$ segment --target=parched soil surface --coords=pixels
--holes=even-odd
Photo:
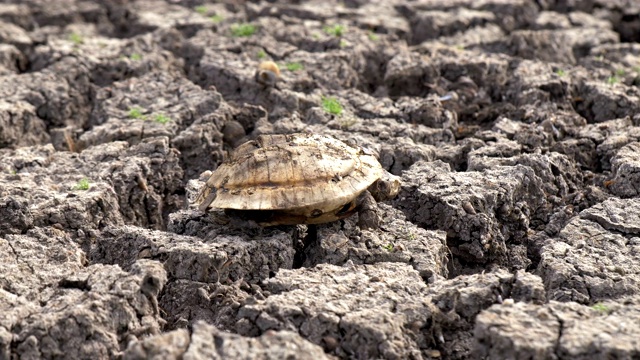
[[[640,359],[640,2],[633,0],[454,0],[234,1],[170,0],[3,0],[0,7],[0,359],[144,359],[369,359],[469,359]],[[380,229],[361,230],[355,217],[318,226],[251,227],[218,211],[203,214],[188,203],[201,183],[200,173],[215,169],[235,147],[261,134],[311,132],[355,142],[376,154],[384,168],[403,179],[399,197],[379,205]],[[260,61],[274,60],[281,68],[281,79],[274,88],[259,84],[254,76]]]

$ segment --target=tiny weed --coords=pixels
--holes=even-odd
[[[334,115],[341,115],[343,108],[342,106],[336,98],[332,97],[323,97],[322,100],[322,108],[327,112]]]
[[[391,243],[388,244],[382,247],[385,249],[390,252],[393,251],[394,247],[395,246]]]
[[[592,308],[595,310],[602,313],[608,313],[610,312],[610,308],[607,306],[601,303],[597,303],[592,306]]]
[[[417,237],[415,232],[410,230],[406,228],[404,228],[403,227],[402,232],[408,239],[412,241],[416,240]]]
[[[375,41],[379,40],[379,37],[375,32],[371,31],[368,34],[368,36],[371,41]]]
[[[559,76],[563,76],[566,75],[566,72],[562,69],[558,69],[554,72]]]
[[[154,121],[162,124],[165,124],[171,120],[170,118],[163,114],[158,114],[153,117],[153,119]]]
[[[142,59],[142,55],[137,53],[134,53],[130,55],[129,58],[130,59],[134,61],[140,61]]]
[[[255,25],[247,23],[244,23],[240,24],[233,24],[231,27],[231,32],[233,36],[238,37],[247,37],[252,35],[257,31],[257,27]]]
[[[194,9],[196,12],[202,15],[205,15],[207,12],[207,7],[202,5],[203,6],[196,6]]]
[[[313,33],[312,36],[312,38],[316,40],[320,39],[320,34],[316,33]]]
[[[144,119],[145,117],[143,114],[143,109],[142,109],[139,107],[134,107],[129,109],[128,114],[129,118],[134,119]]]
[[[455,49],[460,50],[460,51],[465,50],[465,46],[460,44],[456,45],[455,44]]]
[[[89,181],[87,178],[83,178],[72,188],[75,190],[81,190],[85,191],[89,189],[90,185]]]
[[[618,76],[624,76],[626,72],[625,71],[624,69],[620,69],[616,70],[615,74]]]
[[[620,82],[620,78],[616,76],[611,76],[606,79],[607,84],[612,85]]]
[[[77,33],[73,33],[69,35],[68,39],[76,45],[79,45],[83,43],[84,41],[83,36]]]
[[[212,22],[217,24],[218,23],[222,22],[224,19],[222,15],[217,14],[212,16],[211,15],[210,19]]]
[[[323,29],[324,32],[330,35],[337,36],[335,37],[340,37],[346,32],[346,28],[342,25],[337,24],[333,26],[325,26]]]
[[[264,59],[267,55],[265,51],[263,50],[259,50],[257,54],[258,59]]]
[[[339,45],[340,48],[343,48],[347,46],[347,42],[344,40],[340,40]]]
[[[286,69],[293,72],[298,71],[304,69],[304,67],[301,63],[297,62],[290,62],[285,65]]]

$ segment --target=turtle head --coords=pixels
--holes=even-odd
[[[400,178],[385,171],[384,171],[382,176],[369,187],[369,191],[376,201],[384,201],[392,199],[396,197],[399,192],[401,183],[400,182]]]

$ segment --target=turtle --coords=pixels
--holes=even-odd
[[[259,83],[266,87],[275,87],[276,83],[280,80],[280,70],[278,66],[275,62],[271,61],[262,61],[259,65],[256,71],[255,76],[255,80]]]
[[[361,228],[378,228],[377,202],[392,199],[399,193],[400,179],[384,170],[373,153],[364,148],[346,143],[326,135],[303,133],[290,134],[260,135],[254,139],[242,144],[211,174],[193,202],[204,213],[210,208],[224,209],[228,215],[254,221],[262,226],[305,224],[320,224],[335,221],[359,212],[359,224]]]

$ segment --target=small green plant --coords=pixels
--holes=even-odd
[[[615,73],[617,75],[615,76],[619,76],[621,77],[625,75],[626,71],[623,69],[617,69]]]
[[[371,31],[368,34],[368,36],[371,41],[375,41],[379,40],[379,37],[375,32]]]
[[[607,84],[612,85],[620,82],[620,78],[616,76],[611,76],[606,79]]]
[[[391,243],[388,244],[383,246],[383,248],[390,252],[393,251],[394,247],[395,246]]]
[[[238,37],[247,37],[252,35],[257,31],[257,27],[255,25],[248,23],[244,23],[240,24],[233,24],[231,27],[231,32],[233,36]]]
[[[322,100],[322,108],[327,112],[334,115],[341,115],[343,108],[339,101],[336,98],[332,97],[323,97]]]
[[[161,124],[165,124],[171,120],[170,118],[163,114],[158,114],[153,117],[153,119],[154,121],[159,123]]]
[[[262,59],[266,58],[267,55],[266,52],[262,49],[258,51],[257,55],[258,59]]]
[[[199,6],[196,6],[194,9],[196,12],[202,15],[206,15],[207,11],[207,7],[203,5]]]
[[[222,22],[224,19],[225,18],[221,15],[218,14],[211,16],[210,19],[212,22],[217,24],[218,23]]]
[[[323,29],[324,32],[328,34],[333,36],[340,37],[346,32],[346,28],[342,25],[337,24],[333,26],[325,26]]]
[[[558,69],[554,72],[559,76],[565,76],[566,74],[566,72],[562,69]]]
[[[465,46],[460,44],[456,45],[455,44],[455,49],[460,51],[465,50]]]
[[[130,55],[129,58],[130,59],[134,61],[140,61],[142,59],[142,55],[137,53],[134,53]]]
[[[286,69],[293,72],[298,71],[304,69],[304,67],[301,63],[297,62],[290,62],[285,65]]]
[[[69,35],[68,39],[76,45],[79,45],[83,43],[84,41],[83,37],[79,34],[74,32]]]
[[[144,119],[145,117],[143,114],[143,109],[140,109],[142,108],[136,106],[129,109],[128,113],[128,117],[132,119]]]
[[[345,40],[341,39],[339,43],[339,47],[342,48],[346,47],[347,46],[347,42]]]
[[[403,227],[402,230],[402,234],[406,236],[409,240],[414,241],[416,240],[417,236],[415,232],[405,227]]]
[[[89,189],[90,185],[89,181],[87,178],[83,178],[72,188],[75,190],[81,190],[85,191]]]
[[[592,306],[592,308],[595,310],[602,313],[608,313],[612,310],[609,307],[601,303],[597,303]]]

